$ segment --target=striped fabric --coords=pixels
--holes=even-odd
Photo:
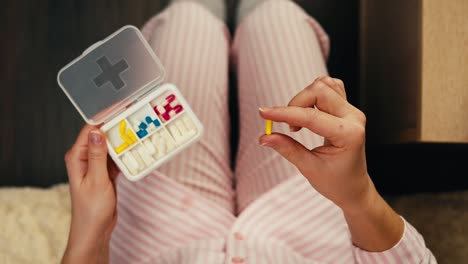
[[[319,24],[290,1],[272,0],[264,3],[247,16],[238,28],[232,46],[226,26],[200,5],[190,2],[177,2],[149,21],[142,31],[167,69],[167,80],[178,86],[206,128],[206,133],[200,143],[189,148],[152,175],[137,182],[130,182],[123,177],[117,177],[118,221],[111,238],[110,255],[111,263],[422,263],[437,263],[416,230],[405,221],[405,232],[400,242],[391,249],[381,253],[369,253],[353,246],[347,225],[340,209],[313,189],[303,176],[295,168],[273,151],[259,146],[257,141],[264,128],[264,121],[258,117],[258,106],[285,105],[289,99],[318,76],[327,74],[325,63],[329,48],[329,41]],[[228,67],[229,55],[236,68],[238,79],[240,126],[240,139],[234,172],[230,169],[228,97]],[[296,139],[311,148],[324,143],[321,137],[302,131],[295,135]],[[288,133],[287,127],[275,124],[275,131]]]

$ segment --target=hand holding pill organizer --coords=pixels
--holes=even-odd
[[[161,63],[138,29],[132,26],[125,26],[105,39],[96,43],[89,48],[80,56],[60,70],[57,78],[60,86],[87,123],[93,125],[103,124],[100,129],[106,134],[109,154],[126,177],[130,180],[135,181],[143,178],[164,163],[173,158],[181,151],[200,139],[203,133],[203,126],[175,85],[164,82],[165,70]]]

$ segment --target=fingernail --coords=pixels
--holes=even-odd
[[[102,142],[102,137],[100,133],[98,131],[94,130],[89,132],[89,142],[92,144],[96,145],[100,145]]]
[[[271,108],[267,107],[259,107],[259,111],[261,112],[265,112],[271,110]]]
[[[266,142],[259,142],[261,146],[263,146],[270,147],[272,145]]]

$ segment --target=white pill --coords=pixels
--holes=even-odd
[[[151,166],[154,162],[154,160],[148,153],[145,148],[146,147],[140,146],[139,147],[138,145],[137,150],[141,158],[147,167]]]
[[[181,135],[182,135],[180,140],[183,142],[187,141],[190,137],[192,133],[191,134],[190,128],[186,127],[186,125],[181,121],[183,120],[178,120],[176,124],[177,127]]]
[[[183,141],[183,134],[182,136],[181,132],[177,126],[176,123],[173,123],[169,128],[171,134],[175,140],[176,142],[181,143],[179,142]]]
[[[155,133],[151,138],[151,141],[155,147],[156,151],[156,158],[158,159],[162,157],[166,152],[166,148],[163,140],[160,136],[159,133]]]
[[[194,128],[193,122],[192,121],[188,116],[184,116],[182,119],[182,120],[186,126],[189,130],[193,130]]]
[[[151,137],[151,142],[153,145],[154,146],[157,148],[159,144],[160,140],[160,138],[159,133],[154,133]]]
[[[156,127],[152,121],[148,126],[147,131],[150,132],[156,129]]]
[[[154,146],[150,140],[146,140],[142,142],[143,146],[147,149],[146,150],[150,155],[154,155],[156,152],[156,150]]]
[[[187,128],[186,136],[191,137],[195,134],[196,134],[196,129],[194,125],[193,124],[192,120],[186,116],[184,116],[182,120]]]
[[[187,127],[186,127],[185,123],[181,122],[183,121],[179,119],[178,121],[177,119],[176,125],[182,135],[186,133],[184,132],[188,132],[189,128]]]
[[[176,146],[175,143],[171,137],[167,132],[163,131],[162,130],[161,136],[164,140],[167,150],[167,152],[169,152],[173,150]]]
[[[138,170],[138,164],[131,153],[128,152],[124,154],[121,159],[124,164],[130,172],[133,175],[137,174]]]
[[[145,166],[144,162],[143,161],[138,152],[134,149],[132,149],[131,152],[133,155],[138,164],[138,166],[139,170],[143,169]]]
[[[157,148],[158,152],[158,153],[157,157],[160,158],[164,156],[168,151],[166,143],[164,139],[162,138],[160,138],[158,142]]]

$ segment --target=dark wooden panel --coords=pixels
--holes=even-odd
[[[331,43],[331,51],[328,63],[328,67],[330,75],[343,80],[346,85],[348,100],[353,104],[359,106],[358,82],[359,72],[359,0],[343,1],[317,0],[311,1],[302,0],[297,2],[304,6],[305,10],[315,18],[323,27],[330,37]]]
[[[434,192],[464,190],[468,189],[468,182],[466,164],[466,157],[468,157],[468,144],[457,144],[417,143],[415,144],[369,144],[367,147],[367,153],[368,171],[379,191],[385,194],[404,194],[422,192]]]
[[[361,103],[367,115],[368,123],[368,140],[375,143],[417,142],[420,134],[420,124],[421,110],[420,106],[421,90],[421,45],[422,1],[385,1],[367,0],[362,2],[361,47],[362,62],[361,73]]]
[[[65,96],[56,83],[56,75],[59,69],[90,45],[125,24],[141,25],[165,5],[165,1],[118,1],[110,0],[102,1],[80,0],[75,1],[67,0],[32,1],[21,0],[7,2],[6,47],[1,49],[7,59],[6,80],[6,84],[2,89],[0,117],[2,121],[0,141],[1,150],[0,165],[1,185],[24,185],[45,186],[67,180],[63,159],[64,153],[71,145],[84,122]]]

